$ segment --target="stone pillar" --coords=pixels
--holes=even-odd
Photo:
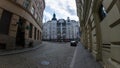
[[[40,41],[42,41],[42,32],[40,30]]]
[[[28,47],[29,43],[29,22],[27,20],[25,23],[25,47]]]
[[[17,23],[19,19],[19,16],[15,15],[13,15],[11,21],[9,29],[9,36],[16,38],[17,29],[18,27]]]
[[[90,52],[92,52],[92,22],[90,22],[90,27],[89,25],[90,32],[89,30],[90,38]]]
[[[35,28],[33,24],[32,33],[32,40],[34,40],[34,33],[35,35],[34,30]]]
[[[15,49],[16,44],[16,40],[17,28],[18,27],[17,23],[19,19],[19,16],[18,16],[14,14],[13,15],[11,19],[9,30],[9,36],[7,40],[9,40],[7,42],[6,49]]]
[[[100,61],[98,60],[102,60],[102,52],[101,39],[101,34],[100,21],[98,12],[95,12],[94,15],[94,19],[96,27],[96,49],[97,47],[96,51],[97,49],[96,60]]]
[[[25,39],[29,39],[29,23],[30,22],[26,21],[25,26]]]

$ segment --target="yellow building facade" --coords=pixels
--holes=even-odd
[[[34,42],[39,41],[38,43],[40,43],[42,38],[42,24],[43,12],[45,7],[45,3],[44,0],[0,0],[0,49],[15,49],[15,48],[20,46],[24,47],[28,47],[29,45],[29,44],[33,43],[34,45]]]
[[[81,38],[81,42],[85,47],[87,49],[91,52],[96,59],[98,61],[102,61],[103,66],[106,68],[120,68],[120,35],[119,37],[120,33],[120,0],[76,0],[77,12],[78,18],[79,16],[80,24]]]

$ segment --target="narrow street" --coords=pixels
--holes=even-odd
[[[50,42],[42,42],[42,44],[40,44],[40,48],[39,48],[35,50],[22,53],[10,55],[2,56],[0,56],[0,68],[69,68],[71,62],[73,57],[74,51],[76,47],[72,47],[71,48],[70,43],[66,43]]]

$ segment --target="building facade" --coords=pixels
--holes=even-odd
[[[65,41],[66,37],[66,21],[63,19],[59,19],[57,23],[57,40],[60,41]]]
[[[47,22],[43,24],[43,40],[53,40],[53,41],[57,39],[57,19],[55,14],[54,12],[53,17],[50,21],[47,21]]]
[[[119,37],[120,31],[120,1],[118,0],[88,0],[90,1],[86,0],[76,0],[77,12],[78,17],[79,15],[80,24],[81,38],[81,42],[85,47],[86,48],[91,52],[96,59],[96,60],[101,61],[102,61],[104,67],[107,68],[120,68],[120,52],[119,54],[120,50],[120,35]]]
[[[66,39],[69,40],[79,40],[80,36],[80,26],[79,22],[78,22],[74,20],[70,20],[69,17],[68,17],[66,21]]]
[[[53,41],[57,39],[57,28],[56,24],[57,26],[57,21],[47,21],[47,22],[43,24],[43,40],[53,40]]]
[[[42,37],[42,24],[43,12],[45,7],[45,3],[44,0],[0,0],[0,48],[3,49],[15,49],[17,46],[28,47],[28,45],[32,42],[34,43],[36,41],[41,41]]]
[[[41,39],[45,40],[49,40],[50,38],[50,28],[49,30],[50,26],[50,22],[52,21],[47,21],[47,22],[43,24],[43,38]]]
[[[74,20],[70,20],[68,17],[67,20],[63,19],[59,19],[59,20],[56,19],[56,15],[54,13],[53,16],[52,20],[48,21],[46,22],[48,23],[44,23],[43,26],[43,40],[47,40],[60,41],[67,41],[74,40],[78,40],[78,39],[80,35],[79,36],[80,31],[79,33],[79,27],[80,29],[79,23]]]

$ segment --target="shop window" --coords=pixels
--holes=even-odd
[[[9,32],[9,28],[12,15],[13,14],[9,12],[5,10],[4,10],[0,20],[0,33],[3,34],[8,34]]]

